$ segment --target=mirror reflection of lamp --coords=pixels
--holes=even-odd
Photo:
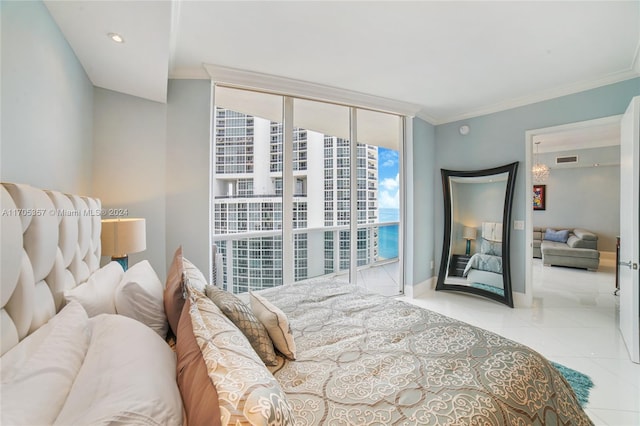
[[[146,228],[145,219],[141,218],[120,218],[116,219],[102,219],[101,243],[102,253],[103,256],[111,256],[111,260],[120,263],[125,271],[128,269],[128,254],[139,252],[146,250]]]
[[[463,237],[466,241],[466,250],[465,255],[469,256],[470,254],[470,248],[471,240],[475,240],[477,235],[477,231],[476,228],[469,227],[465,226],[463,229]]]

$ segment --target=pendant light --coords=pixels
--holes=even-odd
[[[549,177],[550,171],[549,167],[545,164],[539,163],[538,160],[539,147],[540,141],[536,141],[536,153],[534,156],[534,164],[532,168],[532,172],[533,178],[534,183],[541,183],[545,182],[548,177]]]

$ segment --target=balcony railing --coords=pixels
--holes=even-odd
[[[282,285],[281,273],[276,280],[262,279],[265,266],[264,261],[274,262],[273,253],[266,253],[259,248],[253,250],[260,253],[260,259],[243,259],[242,264],[254,264],[255,271],[250,267],[237,267],[240,262],[227,254],[234,253],[233,242],[247,241],[250,246],[252,241],[259,247],[265,243],[265,238],[276,238],[275,242],[268,247],[277,247],[276,251],[283,249],[277,237],[282,237],[282,230],[256,231],[213,235],[213,241],[218,247],[218,251],[225,254],[218,256],[218,263],[222,262],[224,286],[231,291],[246,291]],[[297,280],[301,280],[344,273],[348,269],[349,257],[344,258],[345,242],[348,250],[348,242],[341,241],[340,236],[341,232],[350,231],[350,226],[339,226],[293,229],[294,240],[303,235],[306,236],[305,250],[296,251],[294,262]],[[398,259],[399,247],[399,222],[384,222],[380,223],[358,224],[357,231],[370,230],[367,234],[368,243],[364,248],[358,249],[358,269],[379,265]],[[326,236],[327,231],[331,233],[330,237]]]

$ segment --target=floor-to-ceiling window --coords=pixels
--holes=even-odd
[[[218,285],[237,293],[325,276],[357,283],[387,294],[396,294],[402,291],[401,266],[401,160],[402,120],[400,116],[330,103],[219,86],[215,86],[212,151],[212,226],[217,255],[216,269],[220,271]]]

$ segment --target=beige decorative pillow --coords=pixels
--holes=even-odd
[[[236,326],[246,336],[254,350],[260,357],[265,364],[271,366],[277,365],[277,359],[272,341],[267,331],[262,323],[258,320],[249,307],[233,294],[213,286],[208,285],[205,289],[207,295],[214,303]]]
[[[187,285],[203,293],[205,292],[205,288],[208,284],[206,279],[201,271],[191,262],[187,258],[183,257],[183,266],[185,281]]]
[[[286,357],[291,360],[295,360],[296,354],[296,347],[288,319],[282,311],[263,297],[250,291],[250,302],[251,308],[256,316],[265,327],[276,349],[282,353]]]
[[[194,336],[203,356],[209,376],[215,387],[218,397],[222,425],[248,424],[257,425],[277,424],[282,425],[293,425],[295,420],[292,408],[285,394],[277,381],[258,356],[242,333],[221,311],[212,301],[197,292],[191,292],[190,311]]]

